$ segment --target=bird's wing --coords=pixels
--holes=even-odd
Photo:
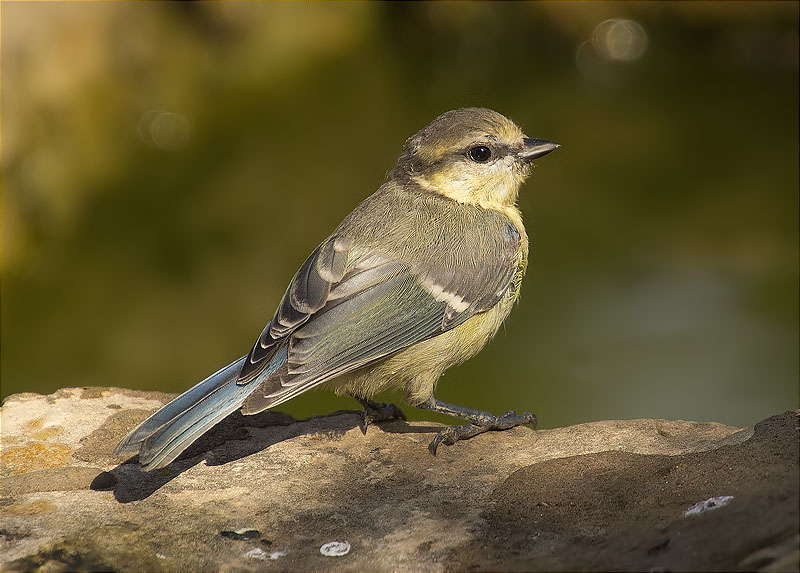
[[[252,349],[241,371],[239,384],[245,384],[259,377],[279,348],[288,343],[288,356],[285,364],[261,383],[245,402],[243,412],[253,413],[275,405],[333,377],[362,367],[420,341],[450,330],[475,314],[491,309],[506,293],[519,269],[519,233],[510,225],[499,228],[492,240],[464,240],[442,263],[442,257],[404,262],[402,256],[359,245],[350,237],[332,236],[312,253],[292,280],[277,312]]]
[[[290,283],[278,309],[270,322],[264,329],[248,355],[239,374],[238,385],[248,384],[257,378],[268,368],[281,345],[300,327],[327,304],[331,287],[344,279],[352,240],[333,236],[316,248],[300,268]]]

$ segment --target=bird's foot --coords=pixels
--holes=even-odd
[[[506,430],[520,425],[531,424],[535,428],[538,420],[534,414],[527,412],[518,415],[513,411],[509,411],[500,416],[495,416],[485,413],[481,413],[480,424],[470,424],[455,426],[450,426],[440,431],[434,438],[429,446],[429,450],[435,457],[439,445],[443,443],[447,445],[453,445],[458,441],[468,439],[487,431]]]
[[[363,434],[366,434],[368,426],[374,423],[401,419],[406,421],[406,416],[400,408],[394,404],[390,403],[383,403],[363,398],[355,398],[363,405],[361,430]]]

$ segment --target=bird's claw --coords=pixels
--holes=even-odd
[[[450,426],[438,432],[429,445],[429,450],[432,455],[436,456],[439,445],[443,443],[447,445],[452,445],[461,439],[466,439],[461,435],[468,430],[474,428],[476,429],[481,427],[470,424],[469,425],[457,426]]]
[[[362,417],[362,421],[360,428],[365,436],[369,425],[375,423],[400,419],[405,420],[407,419],[404,413],[399,407],[392,403],[381,403],[370,401],[362,401],[364,408],[361,413]]]
[[[429,445],[429,451],[435,456],[440,444],[453,445],[458,441],[468,439],[487,431],[493,431],[504,430],[521,425],[531,424],[535,430],[537,423],[537,419],[535,415],[529,412],[518,415],[513,410],[505,413],[501,416],[495,417],[487,423],[479,425],[474,424],[470,424],[455,426],[450,426],[441,430],[434,438]]]

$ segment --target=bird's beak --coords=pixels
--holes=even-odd
[[[518,153],[518,157],[524,160],[529,161],[543,156],[551,152],[560,147],[559,144],[547,140],[528,138],[523,138],[524,148]]]

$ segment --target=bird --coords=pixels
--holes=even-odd
[[[405,417],[400,407],[371,400],[376,393],[389,389],[401,389],[404,401],[416,407],[457,417],[469,423],[443,428],[428,446],[433,456],[442,442],[449,446],[489,430],[503,430],[525,424],[536,425],[536,415],[509,411],[501,416],[440,401],[434,395],[435,386],[445,370],[477,354],[497,332],[518,299],[528,260],[528,238],[517,203],[520,187],[533,170],[533,161],[561,147],[555,142],[527,137],[513,121],[491,109],[471,107],[446,111],[406,141],[399,158],[377,191],[362,201],[308,257],[291,280],[278,308],[248,353],[181,394],[134,428],[115,448],[115,454],[136,454],[143,470],[162,468],[173,461],[200,436],[237,409],[246,415],[262,412],[321,385],[340,395],[350,395],[363,405],[361,429],[365,432],[369,424]]]

